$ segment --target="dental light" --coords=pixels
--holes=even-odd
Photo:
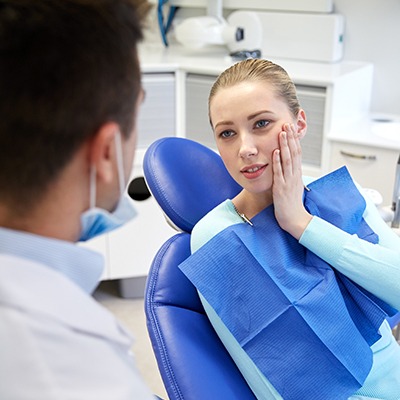
[[[222,0],[208,0],[207,16],[187,18],[175,27],[175,36],[178,42],[184,46],[191,49],[199,49],[209,45],[227,45],[231,51],[235,51],[252,49],[260,47],[261,31],[261,27],[258,19],[250,12],[233,12],[226,21],[222,16],[223,10]]]

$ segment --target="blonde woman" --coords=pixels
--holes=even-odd
[[[301,157],[301,141],[307,130],[306,113],[300,107],[293,82],[281,67],[266,60],[250,59],[235,64],[220,75],[211,89],[209,100],[209,116],[217,147],[228,171],[243,189],[235,198],[226,200],[199,221],[192,233],[192,259],[213,243],[220,247],[215,253],[215,261],[220,251],[225,252],[221,259],[231,263],[223,269],[223,279],[231,280],[230,272],[237,258],[239,276],[249,268],[237,252],[243,246],[230,244],[230,239],[224,242],[213,242],[226,230],[237,227],[246,229],[246,238],[257,241],[257,223],[262,225],[265,218],[266,231],[275,224],[279,237],[283,237],[288,247],[299,248],[299,254],[307,253],[307,259],[314,258],[324,265],[328,264],[341,274],[370,293],[373,300],[381,301],[396,309],[400,309],[400,240],[381,219],[372,202],[361,194],[351,180],[346,178],[345,194],[339,190],[345,171],[318,181],[302,176]],[[329,388],[330,382],[335,380],[336,367],[326,369],[311,350],[296,349],[296,343],[307,345],[308,337],[300,337],[296,325],[281,331],[280,337],[266,336],[250,356],[236,335],[244,318],[252,325],[252,319],[259,318],[258,309],[278,301],[267,291],[256,294],[257,308],[243,305],[224,320],[232,304],[237,283],[221,284],[217,300],[209,270],[201,276],[197,268],[182,269],[196,285],[208,316],[217,333],[258,399],[344,399],[351,398],[400,399],[400,350],[385,319],[377,330],[377,337],[373,340],[366,334],[367,351],[363,357],[358,351],[358,329],[348,331],[342,324],[342,317],[324,314],[315,325],[322,335],[330,335],[328,340],[333,342],[348,368],[357,371],[358,358],[369,358],[368,370],[355,382],[345,383],[338,374],[336,386],[339,390]],[[357,199],[360,218],[356,229],[368,230],[366,237],[348,232],[340,226],[353,218],[352,204],[346,205],[346,196]],[[285,257],[285,251],[266,241],[260,245],[267,253],[269,248],[280,275],[290,274],[290,265],[280,260]],[[302,199],[317,192],[317,187],[325,190],[318,207],[326,207],[328,218],[314,214]],[[274,347],[289,334],[297,336],[288,358],[278,362]],[[330,287],[326,287],[314,296],[321,295],[322,301],[314,300],[310,316],[317,314],[319,304],[325,304],[322,296],[329,295]],[[339,204],[335,218],[344,221],[330,222],[329,217],[331,201]],[[301,282],[295,276],[286,280],[296,291]],[[341,339],[354,343],[354,348],[340,349]],[[257,291],[258,284],[247,280],[248,291]],[[308,365],[302,375],[295,370],[303,365]],[[260,369],[259,365],[266,365],[267,374]],[[299,266],[306,272],[310,271],[309,266]],[[196,284],[207,279],[207,285]],[[339,293],[345,292],[339,283]],[[334,294],[330,298],[336,301],[338,296]],[[220,267],[216,264],[212,273]],[[259,364],[261,357],[266,359]],[[253,310],[257,316],[250,315]],[[351,197],[346,188],[350,188]]]

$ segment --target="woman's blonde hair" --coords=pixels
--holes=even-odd
[[[209,116],[210,114],[210,105],[212,100],[219,90],[233,86],[243,82],[258,82],[263,81],[269,83],[275,89],[276,93],[287,105],[294,117],[297,117],[300,110],[300,106],[297,95],[295,86],[288,74],[282,67],[270,61],[263,59],[248,59],[239,62],[230,67],[220,74],[212,87],[209,96],[208,102]]]

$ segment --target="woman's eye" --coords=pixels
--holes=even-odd
[[[257,121],[255,125],[256,125],[257,128],[263,128],[267,126],[270,122],[269,120],[259,120],[261,121]]]
[[[232,131],[225,131],[221,132],[219,136],[222,138],[228,138],[234,135],[234,132]]]

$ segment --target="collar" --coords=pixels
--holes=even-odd
[[[102,255],[86,248],[80,247],[73,243],[52,238],[45,237],[25,232],[8,229],[4,228],[0,228],[0,254],[8,254],[28,259],[46,265],[47,267],[59,272],[67,277],[87,293],[91,294],[98,284],[104,267],[104,261]]]

